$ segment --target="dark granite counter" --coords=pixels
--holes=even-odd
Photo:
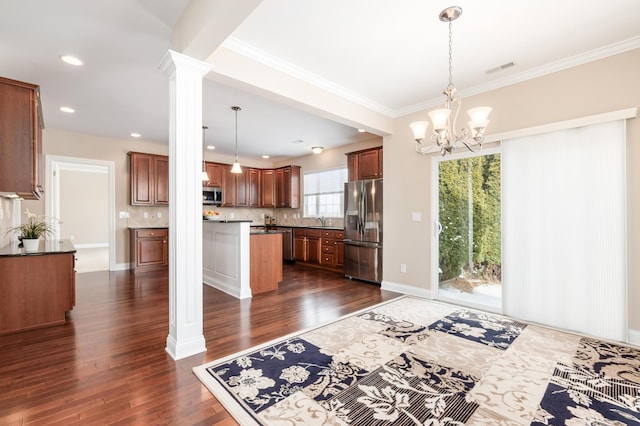
[[[26,256],[43,255],[65,253],[75,253],[76,249],[70,240],[40,240],[38,250],[26,252],[22,247],[18,247],[19,242],[15,241],[1,248],[0,249],[0,256]]]

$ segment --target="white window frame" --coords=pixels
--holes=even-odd
[[[322,216],[326,218],[342,218],[344,209],[344,183],[341,184],[339,191],[321,194],[322,193],[309,193],[308,190],[307,185],[303,183],[303,191],[304,191],[302,199],[303,205],[303,218],[316,218]],[[337,215],[333,216],[320,214],[317,211],[312,213],[307,210],[307,197],[330,194],[339,194],[340,204],[340,211],[336,213]],[[307,172],[303,174],[303,182],[305,182],[307,176],[337,171],[343,171],[345,178],[344,182],[347,182],[348,178],[348,170],[346,166],[337,167]]]

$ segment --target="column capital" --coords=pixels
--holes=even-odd
[[[202,61],[169,49],[160,62],[159,67],[161,70],[170,75],[175,72],[176,69],[188,69],[200,73],[200,76],[205,76],[213,67],[213,65],[207,62]]]

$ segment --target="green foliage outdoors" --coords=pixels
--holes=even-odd
[[[500,282],[501,259],[501,237],[500,160],[499,154],[445,161],[440,162],[439,207],[439,219],[442,229],[439,238],[439,263],[441,271],[440,282],[456,278],[462,275],[466,278],[478,278],[493,282]],[[472,226],[472,232],[469,236],[470,222]],[[472,245],[471,256],[468,248]]]

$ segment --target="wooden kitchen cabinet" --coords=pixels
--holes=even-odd
[[[250,167],[248,177],[248,186],[247,190],[248,194],[248,206],[253,207],[260,207],[262,202],[261,198],[261,169],[251,168]]]
[[[349,181],[367,179],[375,179],[383,177],[383,150],[381,146],[374,148],[347,153],[348,177]]]
[[[275,170],[271,169],[261,169],[261,207],[276,207],[276,189],[275,174]]]
[[[300,208],[300,166],[292,166],[294,165],[275,169],[276,181],[276,207]]]
[[[25,199],[39,199],[44,192],[42,184],[43,177],[42,142],[42,134],[43,122],[40,98],[39,86],[0,77],[0,192],[15,193]]]
[[[168,228],[130,228],[130,246],[131,268],[134,273],[138,273],[168,268]]]
[[[320,264],[321,254],[321,230],[309,228],[296,228],[294,231],[294,259],[301,262],[313,264]]]
[[[343,262],[344,242],[343,244],[344,235],[343,231],[333,230],[322,230],[321,245],[321,251],[322,253],[320,261],[320,265],[324,266],[324,267],[341,271],[343,270]]]
[[[205,170],[208,176],[209,181],[203,182],[203,186],[212,187],[222,187],[223,171],[224,165],[222,164],[210,162],[205,162]]]
[[[242,173],[239,174],[231,173],[232,165],[224,165],[223,170],[223,202],[222,207],[244,207],[249,206],[249,191],[250,169],[245,167]]]
[[[159,155],[135,152],[129,152],[130,160],[131,205],[158,206],[167,206],[169,201],[169,168],[168,157]]]

